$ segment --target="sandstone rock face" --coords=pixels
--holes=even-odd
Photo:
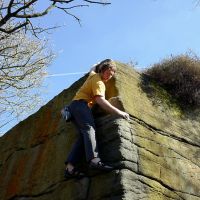
[[[64,104],[69,103],[77,90],[83,82],[85,77],[73,84],[69,89],[65,90],[43,107],[36,113],[20,123],[0,139],[0,200],[106,200],[110,199],[115,200],[139,200],[143,199],[148,200],[200,200],[200,120],[198,114],[187,113],[183,117],[176,113],[178,111],[169,105],[165,105],[162,101],[155,103],[152,99],[141,87],[142,81],[142,76],[126,65],[118,63],[118,69],[115,79],[108,83],[107,98],[110,99],[111,103],[129,113],[131,117],[130,122],[116,116],[96,114],[97,134],[102,160],[107,163],[114,165],[116,169],[108,173],[95,172],[87,169],[83,159],[83,168],[86,172],[88,176],[78,180],[73,179],[67,180],[63,179],[64,161],[76,137],[75,130],[71,123],[65,123],[60,117],[60,111]]]

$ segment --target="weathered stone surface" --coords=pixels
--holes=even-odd
[[[75,130],[71,123],[66,124],[60,117],[60,109],[71,100],[77,90],[83,82],[83,78],[57,96],[36,113],[20,123],[0,139],[0,200],[7,200],[106,200],[110,199],[115,200],[138,200],[142,199],[151,200],[200,200],[200,118],[198,112],[194,113],[188,113],[180,117],[179,113],[173,106],[165,105],[161,98],[157,105],[150,96],[142,89],[142,76],[126,65],[118,63],[118,71],[115,79],[107,83],[109,87],[106,95],[112,104],[130,113],[131,117],[130,122],[115,116],[107,115],[96,107],[95,111],[97,128],[97,136],[100,148],[100,152],[102,160],[113,165],[117,168],[109,173],[92,172],[83,166],[88,176],[79,180],[67,180],[63,179],[64,161],[71,146],[75,139]]]

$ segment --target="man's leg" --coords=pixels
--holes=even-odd
[[[81,135],[79,130],[77,128],[75,121],[73,121],[76,129],[77,129],[78,134],[78,138],[77,139],[73,145],[73,146],[65,162],[66,166],[65,173],[65,178],[78,177],[83,177],[84,175],[83,173],[78,171],[75,167],[77,163],[81,160],[81,158],[85,157],[84,150],[84,146],[83,139]]]
[[[78,137],[74,144],[73,145],[73,146],[65,162],[66,166],[69,163],[73,165],[74,167],[77,164],[84,155],[84,147],[83,140],[81,136],[78,136]]]
[[[98,149],[96,140],[95,129],[95,125],[93,116],[91,111],[86,102],[82,101],[74,101],[70,106],[71,111],[73,116],[76,123],[76,125],[80,132],[83,140],[85,151],[86,156],[86,160],[89,162],[90,160],[94,158],[99,157],[98,153]]]
[[[86,156],[86,159],[89,163],[90,161],[90,167],[93,169],[97,169],[102,170],[109,171],[113,169],[113,167],[103,164],[100,160],[98,150],[96,139],[95,130],[95,125],[93,116],[91,111],[86,102],[82,101],[75,101],[70,105],[71,111],[72,109],[72,114],[76,122],[76,124],[83,138]]]

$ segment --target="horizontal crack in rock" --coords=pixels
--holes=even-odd
[[[152,131],[156,131],[155,132],[168,137],[172,138],[181,142],[186,143],[193,146],[200,148],[200,145],[192,142],[182,137],[180,137],[176,136],[171,133],[167,132],[164,132],[164,131],[157,128],[153,126],[138,118],[132,115],[129,116],[136,122],[142,125]]]

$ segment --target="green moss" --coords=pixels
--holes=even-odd
[[[158,107],[164,112],[169,111],[172,116],[174,117],[178,117],[180,118],[184,116],[184,111],[181,105],[177,99],[176,99],[171,95],[162,87],[155,81],[148,78],[143,75],[142,78],[141,86],[143,90],[151,100],[154,105]]]

